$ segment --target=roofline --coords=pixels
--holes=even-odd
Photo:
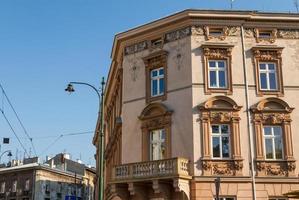
[[[278,21],[299,22],[299,13],[275,12],[262,12],[255,10],[221,10],[199,9],[185,9],[187,10],[180,11],[165,17],[163,17],[145,24],[137,26],[133,28],[116,34],[114,39],[110,56],[111,60],[111,64],[109,70],[106,82],[109,84],[111,77],[110,77],[115,64],[116,60],[115,60],[120,41],[125,39],[129,37],[132,37],[150,30],[169,24],[173,23],[176,21],[182,20],[185,18],[198,18],[207,19],[212,18],[217,19],[223,19],[224,15],[227,18],[238,20],[243,20],[244,22],[249,21],[263,21],[267,20]],[[105,95],[107,91],[107,87],[105,87]]]

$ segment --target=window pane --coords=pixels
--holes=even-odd
[[[226,87],[226,82],[225,71],[219,71],[219,87],[224,87],[222,88]]]
[[[229,156],[229,138],[227,137],[222,137],[222,157],[224,158],[228,158]]]
[[[228,125],[221,125],[221,133],[226,134],[228,134]]]
[[[159,94],[163,94],[164,92],[164,78],[161,78],[159,81]]]
[[[219,69],[220,68],[224,68],[225,66],[225,62],[223,61],[219,61],[218,64]]]
[[[159,70],[159,75],[164,75],[164,69],[163,68]]]
[[[216,67],[216,65],[215,61],[209,61],[209,67]]]
[[[216,71],[210,71],[210,87],[217,87],[216,76]]]
[[[281,136],[281,127],[277,126],[274,126],[273,129],[274,135],[277,136]]]
[[[268,126],[264,127],[264,135],[272,135],[272,131],[271,133],[272,129],[271,127],[266,127]]]
[[[158,87],[157,80],[152,80],[152,96],[154,96],[158,94]]]
[[[281,137],[277,137],[276,139],[275,137],[275,153],[276,159],[282,159],[282,142]]]
[[[263,69],[261,70],[266,69],[266,64],[262,63],[258,66],[260,66],[260,69]]]
[[[158,74],[157,70],[152,70],[151,75],[152,77],[156,77]]]
[[[273,152],[272,143],[272,139],[265,139],[265,143],[266,153],[266,158],[269,159],[273,159]]]
[[[260,73],[260,85],[261,89],[267,89],[267,80],[266,73]]]
[[[212,133],[214,133],[218,134],[219,132],[219,126],[217,125],[212,125]]]
[[[269,71],[270,70],[274,70],[275,68],[275,64],[273,63],[269,63],[268,66]]]
[[[276,74],[274,73],[269,73],[269,79],[270,85],[270,89],[274,90],[277,89],[276,76]]]
[[[212,139],[213,151],[213,157],[215,157],[219,158],[220,156],[220,141],[219,139],[221,138],[217,137],[213,137]]]

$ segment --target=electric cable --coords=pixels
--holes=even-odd
[[[37,157],[37,153],[35,147],[33,143],[33,138],[31,137],[30,136],[27,131],[22,122],[20,119],[20,118],[13,106],[4,89],[2,85],[0,83],[0,86],[2,90],[2,95],[4,95],[6,99],[14,113],[17,119],[23,130],[25,134],[28,138],[30,142],[34,152]],[[2,108],[3,114],[4,112],[4,108]],[[4,104],[3,102],[2,107]]]
[[[10,128],[13,133],[17,139],[19,143],[23,149],[25,154],[27,154],[27,156],[29,156],[25,147],[16,133],[14,129],[6,116],[3,110],[1,108],[0,110],[1,112],[6,121]]]

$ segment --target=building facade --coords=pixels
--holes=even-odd
[[[94,200],[94,184],[96,176],[94,170],[85,167],[83,173],[76,173],[56,168],[52,165],[48,165],[36,163],[28,163],[4,168],[0,168],[0,200],[57,200],[74,199],[89,200]]]
[[[298,168],[299,150],[297,130],[299,126],[299,81],[299,14],[267,13],[244,11],[224,11],[186,10],[116,35],[112,51],[112,62],[107,81],[104,104],[105,122],[105,198],[114,200],[125,199],[191,199],[211,200],[216,197],[215,178],[220,177],[220,200],[247,200],[251,199],[268,200],[278,200],[287,199],[283,194],[299,189]]]

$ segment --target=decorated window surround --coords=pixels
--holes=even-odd
[[[255,36],[256,40],[257,43],[264,42],[274,43],[276,41],[277,37],[277,31],[278,33],[277,29],[273,28],[255,28],[254,31]],[[270,36],[269,37],[265,37],[262,35],[266,34]]]
[[[221,40],[225,40],[226,38],[229,34],[229,28],[226,26],[204,26],[204,35],[205,33],[206,40],[217,39]],[[220,32],[220,34],[212,34],[215,32]]]
[[[240,138],[240,133],[239,122],[240,120],[239,113],[242,107],[237,105],[233,100],[228,97],[224,96],[216,96],[211,98],[202,104],[198,106],[198,108],[201,114],[200,118],[203,135],[203,140],[202,144],[203,146],[202,165],[203,171],[203,175],[208,176],[222,175],[227,176],[242,176],[243,160],[241,155]],[[227,124],[230,126],[231,134],[231,157],[224,159],[212,159],[211,138],[211,130],[210,128],[211,124]]]
[[[232,51],[233,45],[223,44],[205,44],[201,46],[203,50],[203,58],[204,68],[205,94],[220,93],[224,93],[229,95],[232,94],[233,90],[232,85]],[[225,60],[226,62],[226,75],[227,87],[223,88],[213,88],[209,87],[209,60]]]
[[[296,169],[295,160],[293,154],[293,145],[291,127],[291,118],[290,114],[294,108],[291,108],[287,103],[280,99],[271,97],[262,100],[252,107],[251,110],[253,117],[253,121],[255,133],[256,147],[256,160],[257,176],[288,177],[295,176],[295,167]],[[264,125],[271,126],[281,126],[282,130],[283,152],[283,159],[277,160],[266,160],[265,156],[263,129]]]
[[[145,78],[146,84],[146,102],[149,103],[153,101],[160,100],[166,100],[167,98],[167,58],[168,52],[163,50],[159,50],[143,58],[143,60],[145,64],[145,72],[146,80]],[[163,67],[164,69],[164,91],[163,95],[155,96],[151,96],[151,71],[154,69],[161,68]]]
[[[253,54],[253,62],[255,66],[255,70],[256,92],[258,96],[269,95],[276,95],[279,97],[284,95],[283,81],[282,72],[282,53],[283,47],[269,46],[257,46],[252,48]],[[260,84],[260,72],[259,67],[260,69],[260,63],[264,63],[267,62],[275,63],[276,67],[277,90],[262,90]]]
[[[165,133],[165,159],[170,158],[171,158],[171,119],[172,111],[167,108],[164,104],[155,102],[156,103],[151,103],[147,106],[144,109],[139,117],[141,121],[142,139],[142,161],[149,161],[150,159],[150,135],[151,131],[159,129],[164,129]]]

